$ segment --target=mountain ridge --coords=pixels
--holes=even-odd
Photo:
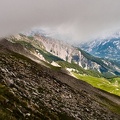
[[[42,51],[45,51],[42,54],[42,56],[45,52],[46,54],[45,50],[46,51],[50,54],[55,56],[61,59],[70,63],[74,62],[74,63],[79,65],[82,68],[88,70],[96,70],[101,73],[108,72],[110,74],[116,74],[116,70],[118,73],[117,75],[119,75],[119,66],[110,62],[111,61],[107,61],[104,59],[102,60],[93,56],[87,54],[80,49],[77,48],[65,43],[52,38],[47,37],[39,34],[39,35],[32,36],[20,35],[22,34],[15,36],[12,38],[9,39],[11,40],[18,43],[23,44],[24,42],[28,42],[24,44],[31,44],[37,51],[38,52],[34,51],[34,53],[39,54],[41,54]]]
[[[80,47],[87,52],[93,55],[98,57],[103,58],[109,59],[119,63],[120,55],[120,33],[118,32],[116,33],[112,36],[111,37],[109,36],[110,37],[100,38],[96,39],[87,43],[81,44]]]

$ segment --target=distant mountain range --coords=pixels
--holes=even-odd
[[[114,33],[114,34],[107,37],[102,37],[86,43],[80,45],[80,49],[81,48],[87,52],[91,54],[100,58],[105,58],[111,60],[113,60],[117,62],[120,62],[120,32],[118,32]]]
[[[63,42],[46,36],[44,32],[43,31],[41,35],[41,31],[32,31],[26,34],[19,34],[15,36],[13,36],[6,38],[5,43],[3,39],[1,42],[1,44],[6,45],[7,42],[10,42],[8,47],[11,49],[14,49],[15,44],[18,44],[22,46],[24,50],[24,53],[23,50],[19,50],[19,48],[19,47],[13,51],[17,51],[20,53],[25,55],[26,56],[34,58],[35,56],[38,60],[42,60],[53,65],[55,65],[66,68],[68,70],[74,70],[79,72],[80,73],[93,74],[94,72],[94,75],[100,76],[100,74],[104,75],[105,77],[107,73],[107,77],[108,76],[120,75],[120,66],[113,62],[103,59],[98,58],[93,56],[78,48],[72,46]],[[21,49],[21,46],[20,48]]]

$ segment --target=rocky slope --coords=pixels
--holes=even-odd
[[[33,120],[33,119],[38,120],[76,120],[120,120],[120,97],[118,97],[100,90],[92,87],[92,86],[82,81],[80,81],[68,75],[60,70],[56,71],[48,68],[42,65],[37,63],[26,57],[18,53],[17,52],[17,48],[15,53],[5,46],[0,45],[0,119],[3,120],[9,119],[10,120],[26,119]]]

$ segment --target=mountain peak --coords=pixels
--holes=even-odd
[[[120,32],[118,31],[116,32],[115,32],[104,37],[103,36],[96,39],[92,41],[91,41],[88,43],[81,44],[80,47],[84,50],[90,53],[91,54],[101,58],[106,58],[112,60],[114,60],[118,62],[120,59]]]

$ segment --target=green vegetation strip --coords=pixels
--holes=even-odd
[[[120,96],[120,78],[115,78],[108,80],[104,78],[93,77],[93,76],[79,74],[72,72],[73,75],[77,78],[86,82],[90,84],[94,87],[101,89],[110,93]]]

